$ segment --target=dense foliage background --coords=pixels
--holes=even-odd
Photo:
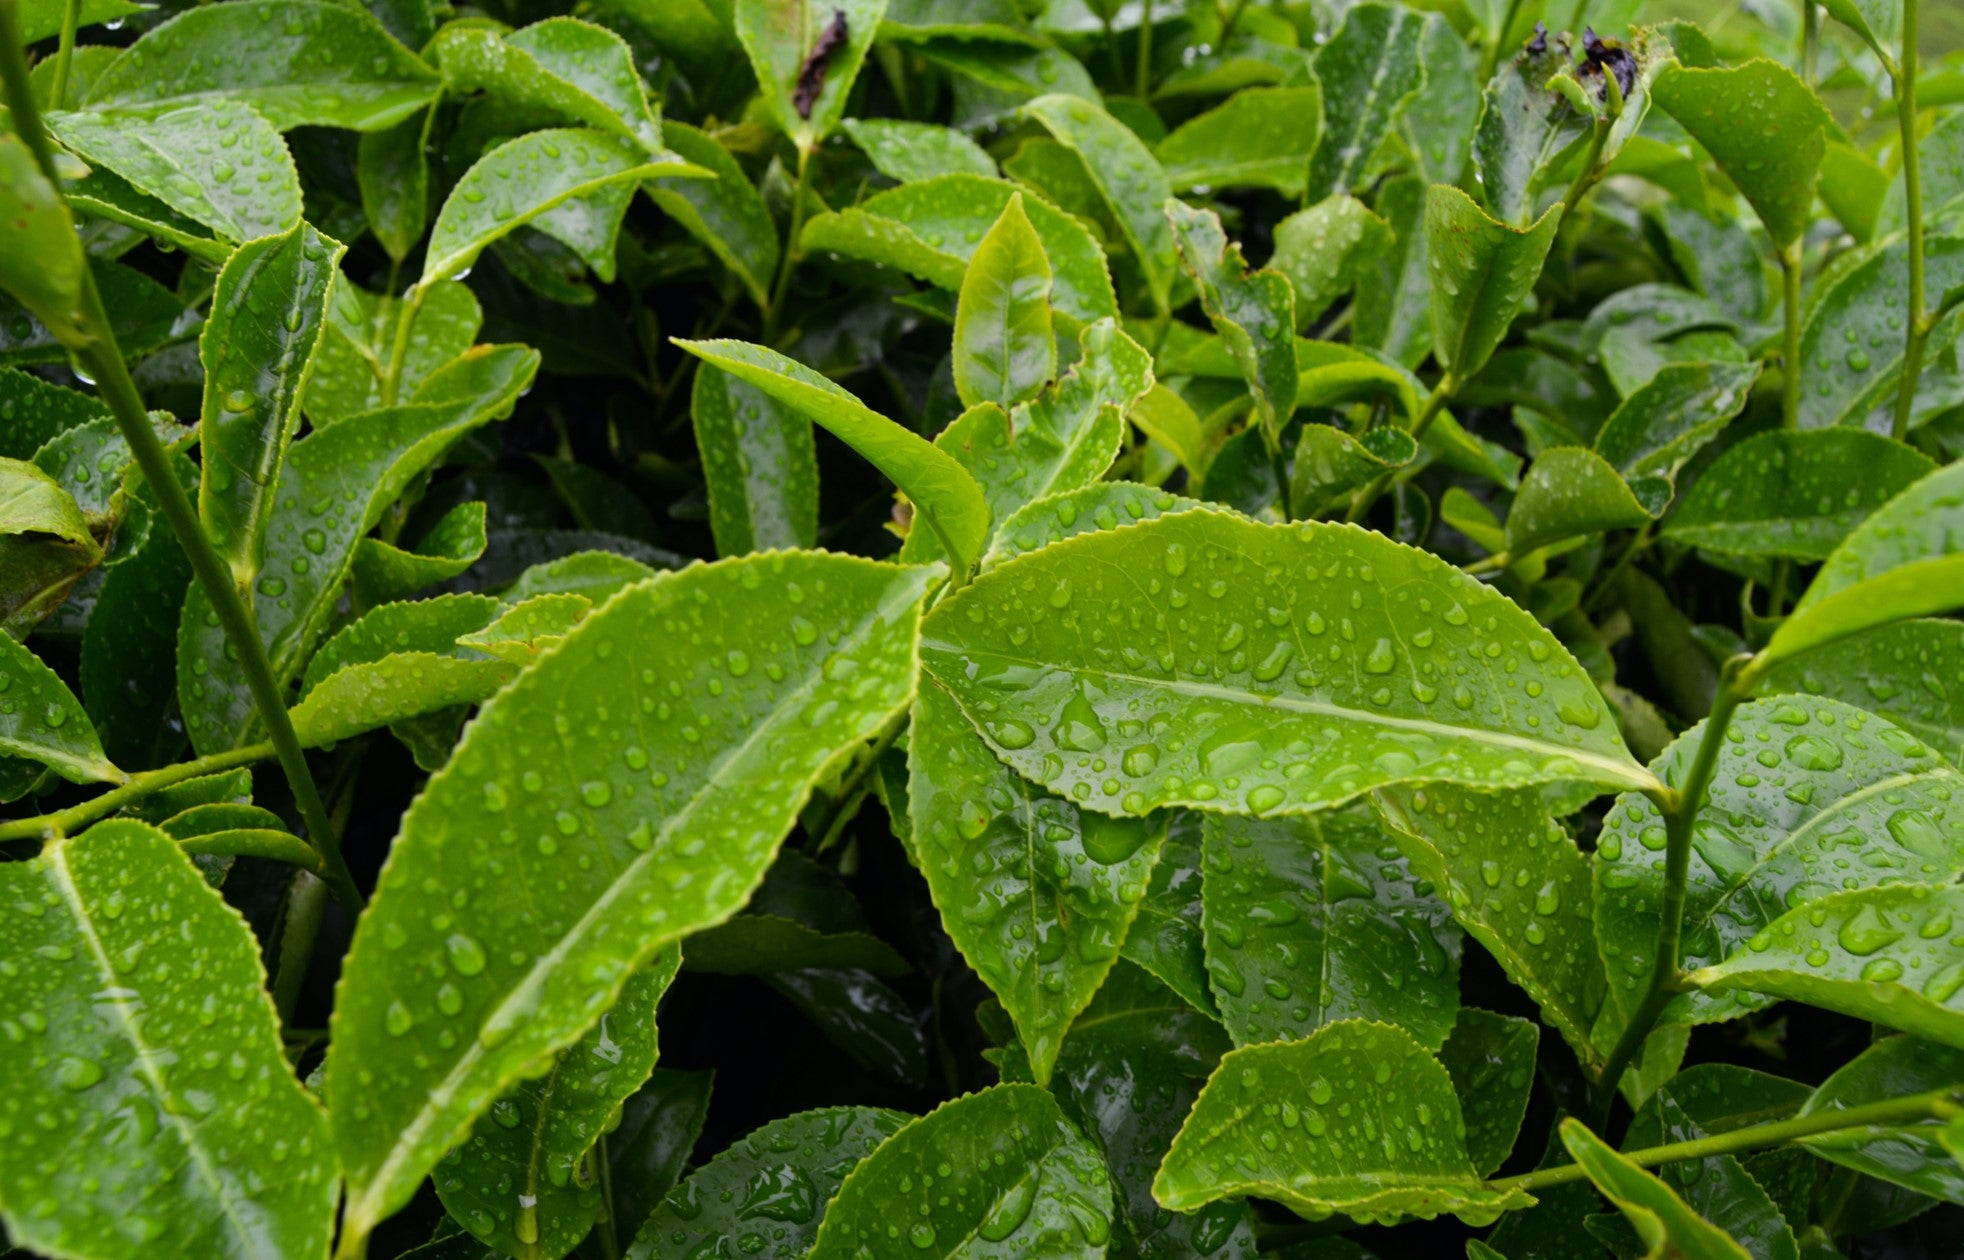
[[[425,0],[0,1],[0,845],[0,1223],[20,1256],[1001,1256],[1940,1257],[1964,1252],[1964,622],[1964,22],[1959,5],[1913,1],[1375,0],[601,0],[450,7]]]

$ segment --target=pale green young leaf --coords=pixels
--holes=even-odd
[[[1892,37],[1899,31],[1901,22],[1901,0],[1821,0],[1821,6],[1831,17],[1847,26],[1881,56],[1892,59],[1899,51],[1893,44]]]
[[[1668,503],[1672,487],[1663,477],[1647,476],[1629,482],[1597,452],[1582,447],[1557,447],[1542,451],[1524,475],[1506,521],[1508,551],[1517,559],[1539,548],[1571,539],[1615,529],[1634,528],[1653,522]]]
[[[1445,903],[1422,887],[1366,806],[1305,816],[1262,819],[1209,815],[1204,828],[1203,930],[1209,980],[1218,1011],[1236,1045],[1301,1039],[1337,1021],[1358,1019],[1398,1025],[1432,1051],[1444,1042],[1459,1011],[1458,972],[1461,939]]]
[[[1274,228],[1275,249],[1267,265],[1288,277],[1294,294],[1295,316],[1298,328],[1314,323],[1333,303],[1357,286],[1394,242],[1392,227],[1354,197],[1340,192],[1282,219]]]
[[[782,1195],[767,1192],[769,1231],[779,1255],[804,1255],[840,1185],[853,1168],[910,1121],[903,1113],[868,1107],[843,1107],[802,1112],[771,1121],[716,1155],[667,1196],[643,1222],[626,1253],[627,1260],[686,1260],[755,1225],[743,1209],[755,1187],[786,1187]]]
[[[719,563],[656,578],[616,597],[488,705],[406,815],[388,867],[357,930],[336,1004],[327,1073],[332,1125],[351,1192],[343,1228],[362,1235],[407,1199],[440,1156],[532,1064],[572,1043],[616,997],[626,977],[665,944],[730,916],[747,898],[813,786],[844,751],[871,735],[905,704],[914,687],[913,644],[921,600],[934,573],[815,553],[782,553]],[[436,980],[453,972],[463,978],[454,1002]],[[472,894],[462,908],[450,896],[459,887]]]
[[[429,166],[427,151],[434,110],[411,115],[392,126],[363,133],[357,146],[357,178],[365,222],[394,263],[400,265],[420,241],[429,221]]]
[[[1012,768],[1095,811],[1140,814],[1170,804],[1231,813],[1311,812],[1392,782],[1446,780],[1493,788],[1570,780],[1647,789],[1657,781],[1630,758],[1593,685],[1554,638],[1511,601],[1435,558],[1348,525],[1268,526],[1214,510],[1165,515],[1132,528],[1086,534],[997,566],[937,606],[923,628],[922,661]],[[1477,650],[1488,660],[1516,660],[1505,682],[1461,675],[1455,665]],[[1178,740],[1157,735],[1161,721],[1179,729]]]
[[[1760,693],[1796,692],[1831,698],[1877,714],[1926,742],[1954,765],[1964,765],[1964,630],[1964,622],[1946,619],[1925,619],[1900,622],[1866,631],[1774,668],[1759,681]]]
[[[1314,69],[1323,94],[1322,138],[1312,160],[1307,187],[1308,197],[1315,199],[1368,186],[1379,156],[1392,134],[1405,105],[1426,81],[1421,57],[1426,16],[1397,4],[1365,3],[1350,8],[1337,32],[1315,52]]]
[[[1552,206],[1531,226],[1517,228],[1493,219],[1463,192],[1449,185],[1432,185],[1427,191],[1424,229],[1427,245],[1433,349],[1441,364],[1461,380],[1474,375],[1486,364],[1533,290],[1563,214],[1560,204]]]
[[[0,1147],[0,1209],[13,1243],[47,1254],[94,1257],[324,1255],[332,1232],[338,1188],[334,1158],[320,1111],[295,1079],[281,1043],[255,939],[170,838],[142,822],[111,819],[78,837],[52,840],[31,860],[0,865],[0,954],[37,961],[9,979],[9,1025],[30,1030],[26,1036],[0,1038],[0,1060],[9,1081],[0,1108],[13,1136]],[[244,1088],[254,1091],[251,1107],[218,1105]]]
[[[427,530],[413,547],[401,547],[374,537],[361,539],[357,544],[350,572],[356,599],[360,606],[371,607],[413,595],[436,583],[448,581],[467,571],[484,553],[487,545],[487,505],[481,501],[458,504]]]
[[[1517,1139],[1535,1076],[1535,1058],[1540,1029],[1532,1020],[1464,1007],[1439,1053],[1458,1095],[1467,1132],[1467,1148],[1475,1169],[1483,1176],[1489,1176],[1506,1161]]]
[[[1407,431],[1386,425],[1368,431],[1358,439],[1329,424],[1307,423],[1301,429],[1290,470],[1289,501],[1294,519],[1315,519],[1350,503],[1354,491],[1411,463],[1419,449]]]
[[[111,518],[91,519],[74,497],[37,464],[0,458],[0,632],[19,640],[64,603],[77,583],[105,560],[97,527],[107,528]]]
[[[562,641],[593,609],[593,601],[581,593],[565,592],[535,595],[510,605],[493,620],[481,628],[459,635],[456,641],[460,647],[482,652],[521,668],[530,666],[542,653]]]
[[[407,350],[397,380],[399,398],[411,397],[427,377],[471,348],[482,324],[482,311],[474,294],[462,283],[447,280],[425,287],[420,305],[413,307],[396,297],[370,293],[343,276],[335,281],[327,329],[323,335],[303,403],[309,419],[319,428],[383,406],[383,386],[401,320],[412,319]]]
[[[836,129],[855,81],[888,7],[884,0],[735,0],[732,17],[736,34],[755,72],[764,106],[772,119],[801,152],[808,153]]]
[[[1893,241],[1833,276],[1826,290],[1812,303],[1803,326],[1801,353],[1808,377],[1797,414],[1801,429],[1860,426],[1880,409],[1893,408],[1900,385],[1904,351],[1899,304],[1907,290],[1910,252],[1906,241]],[[1964,283],[1964,236],[1932,236],[1925,244],[1926,288],[1930,294],[1941,295]],[[1964,313],[1941,318],[1932,332],[1931,346],[1953,344],[1964,325]],[[1954,404],[1955,400],[1938,397],[1917,409],[1913,424],[1927,412]]]
[[[812,546],[816,537],[819,485],[812,425],[805,415],[751,384],[705,363],[697,371],[691,394],[691,413],[709,500],[710,522],[718,554],[725,557],[756,551]]]
[[[1625,1216],[1652,1257],[1681,1256],[1686,1260],[1752,1260],[1748,1252],[1721,1230],[1698,1215],[1663,1182],[1619,1154],[1573,1117],[1560,1124],[1560,1135],[1572,1158],[1584,1169],[1593,1183]]]
[[[989,505],[973,477],[950,455],[867,408],[852,394],[810,368],[767,348],[731,340],[691,341],[675,339],[676,346],[760,390],[834,433],[882,472],[909,497],[957,567],[973,566],[987,540],[991,522]]]
[[[941,688],[928,684],[916,697],[909,754],[908,803],[912,848],[950,938],[1009,1013],[1038,1083],[1047,1083],[1066,1031],[1102,985],[1143,897],[1165,832],[1164,819],[1110,819],[1043,791],[1001,764]]]
[[[1289,280],[1277,270],[1249,270],[1238,246],[1228,241],[1217,214],[1169,198],[1163,206],[1182,264],[1192,280],[1206,314],[1248,384],[1260,425],[1274,439],[1295,409],[1298,379],[1293,293]]]
[[[1032,399],[1057,373],[1057,350],[1050,298],[1052,274],[1040,240],[1023,208],[1022,194],[1013,195],[998,220],[983,237],[966,269],[956,310],[952,354],[953,375],[958,396],[967,408],[991,401],[1006,411]]]
[[[990,1252],[1042,1260],[1098,1255],[1109,1236],[1113,1199],[1104,1162],[1045,1090],[1029,1084],[1004,1084],[959,1098],[902,1127],[849,1172],[827,1210],[810,1253],[811,1260],[843,1260],[865,1254],[896,1254],[903,1237],[914,1254],[930,1260]]]
[[[706,247],[734,273],[758,307],[768,306],[768,293],[779,257],[778,230],[762,199],[732,155],[707,133],[669,119],[663,123],[663,140],[685,161],[714,175],[713,179],[647,181],[642,187],[652,201]]]
[[[1100,481],[1081,488],[1034,500],[1008,516],[999,527],[984,562],[988,567],[1093,530],[1108,530],[1175,512],[1199,509],[1222,510],[1216,506],[1153,487],[1122,481]]]
[[[1288,197],[1301,197],[1308,179],[1310,159],[1321,138],[1323,105],[1321,89],[1313,83],[1297,87],[1256,87],[1237,92],[1220,105],[1185,122],[1158,143],[1154,150],[1176,193],[1230,187],[1268,187]]]
[[[943,175],[967,173],[993,179],[999,174],[995,161],[972,139],[961,131],[935,124],[889,119],[845,119],[843,126],[877,171],[901,184]]]
[[[1669,364],[1625,399],[1600,429],[1594,449],[1625,478],[1632,480],[1651,475],[1673,478],[1682,467],[1744,409],[1760,368],[1756,363],[1692,362]]]
[[[9,132],[0,135],[0,286],[65,343],[77,343],[84,335],[79,323],[85,263],[83,248],[66,205],[19,138]]]
[[[1178,264],[1172,234],[1162,208],[1173,193],[1165,171],[1141,139],[1094,102],[1076,96],[1054,93],[1034,99],[1022,107],[1024,113],[1047,129],[1060,142],[1080,156],[1137,260],[1156,310],[1166,313]]]
[[[309,124],[369,131],[392,125],[430,103],[441,88],[440,76],[396,41],[364,8],[318,0],[238,0],[232,3],[191,8],[145,34],[96,79],[85,101],[91,110],[158,104],[209,105],[225,99],[249,105],[280,131]]]
[[[1152,1183],[1157,1201],[1176,1211],[1190,1211],[1218,1199],[1246,1195],[1273,1200],[1311,1221],[1340,1214],[1369,1224],[1452,1215],[1476,1227],[1534,1202],[1524,1192],[1485,1186],[1468,1156],[1460,1106],[1448,1071],[1404,1030],[1362,1021],[1347,1021],[1325,1027],[1305,1040],[1245,1047],[1225,1056],[1195,1103]]]
[[[6,706],[0,710],[0,753],[39,762],[73,783],[121,782],[127,777],[105,756],[93,724],[63,680],[24,645],[8,635],[0,634],[0,677],[5,679]]]
[[[1676,63],[1665,66],[1652,83],[1650,96],[1700,143],[1755,209],[1776,246],[1784,248],[1797,241],[1806,229],[1828,131],[1834,126],[1831,116],[1810,87],[1783,65],[1760,57],[1731,68],[1687,68]]]
[[[1837,1164],[1950,1203],[1964,1205],[1964,1166],[1953,1140],[1949,1150],[1944,1146],[1944,1122],[1928,1120],[1909,1125],[1864,1127],[1817,1135],[1801,1141],[1807,1150]],[[1832,1073],[1802,1105],[1798,1114],[1815,1115],[1951,1087],[1964,1081],[1964,1049],[1899,1035],[1879,1040]]]
[[[205,377],[200,436],[202,468],[198,510],[207,535],[243,590],[258,574],[263,556],[264,536],[287,447],[300,422],[301,400],[327,319],[331,291],[345,248],[301,222],[281,234],[250,241],[233,254],[218,276],[211,309],[199,342]]]
[[[1144,436],[1165,449],[1194,480],[1203,481],[1217,443],[1194,410],[1179,394],[1163,384],[1156,383],[1153,388],[1134,402],[1126,416]]]
[[[652,157],[665,157],[661,121],[651,106],[628,45],[615,33],[573,17],[552,17],[504,35],[489,27],[460,24],[446,25],[427,50],[444,75],[450,90],[465,93],[481,91],[511,106],[615,134],[635,144]]]
[[[1928,457],[1908,446],[1860,429],[1839,428],[1798,432],[1778,430],[1753,435],[1728,448],[1681,497],[1663,529],[1664,536],[1721,554],[1823,561],[1865,517],[1935,468]]]

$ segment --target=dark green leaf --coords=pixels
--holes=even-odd
[[[1930,1120],[1903,1126],[1853,1128],[1802,1140],[1806,1149],[1839,1165],[1954,1204],[1964,1204],[1964,1168],[1954,1139],[1946,1139],[1943,1121]],[[1799,1114],[1814,1115],[1951,1087],[1964,1081],[1964,1050],[1899,1035],[1878,1041],[1834,1072],[1802,1105]]]
[[[628,45],[611,31],[571,17],[553,17],[502,36],[487,27],[453,24],[441,31],[428,50],[454,91],[483,91],[509,105],[610,132],[636,145],[657,159],[664,156],[661,122],[651,107]]]
[[[1909,621],[1881,627],[1841,641],[1770,671],[1759,685],[1763,694],[1792,691],[1831,698],[1876,713],[1931,745],[1953,764],[1964,764],[1964,690],[1957,685],[1964,676],[1964,622],[1931,619]]]
[[[1663,529],[1664,535],[1721,554],[1823,561],[1868,514],[1935,469],[1926,456],[1904,445],[1859,429],[1832,429],[1812,432],[1773,431],[1754,435],[1725,450],[1684,494]]]
[[[1670,478],[1744,408],[1759,371],[1759,364],[1710,362],[1669,364],[1627,397],[1605,423],[1596,440],[1596,451],[1628,480],[1654,475]]]
[[[436,522],[413,548],[405,548],[370,537],[358,541],[351,571],[357,603],[370,607],[408,596],[461,575],[483,555],[487,544],[485,503],[460,503]]]
[[[1459,1098],[1467,1133],[1467,1148],[1476,1171],[1488,1177],[1506,1161],[1517,1139],[1533,1082],[1539,1029],[1532,1021],[1469,1007],[1463,1009],[1439,1053]]]
[[[1379,259],[1393,244],[1394,234],[1390,226],[1354,197],[1339,192],[1278,222],[1274,228],[1275,250],[1268,264],[1290,280],[1298,328],[1314,322],[1336,301],[1366,277]]]
[[[1664,67],[1652,86],[1651,97],[1699,142],[1752,205],[1776,245],[1783,248],[1799,239],[1807,223],[1831,117],[1812,90],[1787,67],[1766,59],[1755,59],[1735,67],[1690,69],[1675,64]]]
[[[1910,255],[1905,241],[1888,244],[1835,275],[1810,309],[1802,333],[1801,358],[1806,376],[1797,419],[1802,429],[1861,426],[1875,411],[1893,407],[1899,391],[1904,349],[1899,304],[1907,288]],[[1964,237],[1935,236],[1926,243],[1926,284],[1931,294],[1943,294],[1964,283]],[[1932,333],[1932,346],[1954,344],[1964,323],[1964,314],[1941,317]],[[1919,404],[1913,421],[1958,401],[1937,390],[1937,396]]]
[[[1687,1260],[1753,1260],[1738,1243],[1693,1211],[1661,1180],[1624,1158],[1573,1118],[1562,1121],[1560,1134],[1573,1159],[1585,1169],[1592,1183],[1622,1211],[1652,1256],[1680,1255]]]
[[[677,1071],[658,1067],[639,1091],[623,1103],[620,1124],[603,1138],[611,1172],[617,1240],[624,1240],[631,1228],[648,1219],[665,1195],[681,1180],[706,1118],[715,1073],[708,1071]]]
[[[732,270],[759,308],[768,305],[768,292],[779,258],[777,228],[762,200],[734,158],[711,135],[670,119],[663,124],[663,139],[685,161],[714,175],[715,179],[654,180],[641,185],[653,201]]]
[[[758,975],[812,968],[863,971],[875,976],[892,977],[908,974],[911,966],[882,940],[863,931],[821,932],[801,922],[754,910],[690,936],[685,946],[684,964],[689,970],[723,975]]]
[[[1367,186],[1404,107],[1424,83],[1422,52],[1425,16],[1398,5],[1367,3],[1351,7],[1337,32],[1317,50],[1313,66],[1323,93],[1323,137],[1311,163],[1307,196],[1318,199],[1337,192],[1349,192]]]
[[[98,736],[85,711],[57,674],[17,640],[0,633],[0,679],[5,679],[4,702],[0,702],[0,752],[42,763],[73,783],[122,782],[126,776],[104,755]]]
[[[1151,973],[1195,1009],[1217,1019],[1218,1013],[1207,977],[1202,922],[1202,861],[1201,836],[1205,816],[1193,810],[1174,813],[1147,891],[1121,951],[1123,958]]]
[[[362,207],[368,227],[393,261],[399,264],[414,250],[429,222],[429,167],[426,153],[433,113],[414,114],[390,127],[364,133],[358,144],[357,170]]]
[[[699,366],[692,391],[691,410],[709,498],[710,520],[719,555],[728,556],[770,549],[813,546],[816,536],[818,509],[818,472],[811,423],[804,415],[752,384],[708,364]]]

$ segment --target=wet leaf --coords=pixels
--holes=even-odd
[[[357,543],[351,573],[358,603],[370,607],[415,594],[436,583],[449,581],[466,571],[483,555],[487,545],[485,503],[475,502],[459,504],[433,524],[413,548],[400,547],[377,538],[363,538]]]
[[[1573,86],[1574,67],[1566,39],[1544,39],[1523,49],[1502,67],[1484,89],[1482,110],[1473,143],[1481,189],[1489,209],[1500,221],[1523,228],[1537,217],[1546,186],[1585,145],[1594,127],[1594,118],[1550,82],[1560,75]]]
[[[1275,1200],[1310,1221],[1340,1214],[1368,1224],[1451,1215],[1478,1226],[1533,1202],[1524,1192],[1491,1189],[1481,1181],[1467,1154],[1465,1130],[1451,1079],[1445,1068],[1404,1031],[1357,1020],[1326,1026],[1306,1040],[1241,1048],[1226,1055],[1201,1093],[1154,1180],[1154,1196],[1173,1211],[1189,1211],[1225,1197],[1246,1195]]]
[[[971,257],[961,286],[954,327],[953,372],[957,393],[966,407],[992,401],[1005,411],[1029,400],[1057,373],[1057,353],[1050,302],[1052,275],[1041,242],[1023,209],[1022,194],[1015,194]]]
[[[1229,243],[1216,213],[1194,209],[1170,198],[1164,208],[1182,264],[1193,282],[1208,317],[1250,388],[1260,426],[1274,439],[1296,407],[1298,369],[1293,336],[1295,321],[1291,284],[1281,272],[1248,269],[1238,246]]]
[[[1517,1139],[1534,1079],[1539,1029],[1532,1021],[1469,1007],[1463,1009],[1438,1055],[1451,1076],[1460,1101],[1467,1132],[1467,1147],[1474,1166],[1483,1176],[1490,1176],[1506,1161]]]
[[[1760,369],[1758,364],[1709,362],[1668,364],[1645,384],[1630,394],[1607,420],[1596,438],[1595,450],[1622,475],[1630,480],[1652,475],[1674,478],[1679,470],[1743,410]]]
[[[419,242],[429,222],[429,166],[426,153],[432,122],[431,113],[414,114],[392,126],[362,134],[357,151],[357,175],[364,217],[371,232],[396,264],[403,262]]]
[[[1353,6],[1334,35],[1317,50],[1314,61],[1315,76],[1323,92],[1323,135],[1310,166],[1307,194],[1314,199],[1366,187],[1376,170],[1378,156],[1392,134],[1405,105],[1424,84],[1422,52],[1425,16],[1401,6],[1370,3]]]
[[[337,1177],[321,1112],[296,1081],[284,1056],[255,940],[169,837],[140,822],[113,819],[78,837],[52,840],[34,859],[0,866],[0,935],[7,959],[37,959],[8,980],[12,998],[0,1051],[10,1082],[0,1110],[13,1135],[0,1149],[5,1223],[14,1242],[46,1253],[114,1257],[185,1254],[237,1257],[325,1254],[333,1226]],[[247,1087],[255,1092],[251,1108],[222,1105]]]
[[[41,763],[72,783],[121,782],[126,777],[104,754],[95,729],[82,706],[58,675],[21,643],[8,635],[0,635],[0,697],[0,753]]]
[[[1171,196],[1171,184],[1157,159],[1136,135],[1093,102],[1076,96],[1055,93],[1039,97],[1022,107],[1024,112],[1080,157],[1135,256],[1156,309],[1167,312],[1177,265],[1173,236],[1162,208]]]
[[[762,101],[774,123],[804,152],[809,152],[837,127],[852,87],[886,11],[888,0],[735,0],[733,16],[735,31],[761,86]]]
[[[0,135],[0,244],[0,286],[59,337],[72,343],[81,333],[76,323],[80,309],[85,255],[59,191],[49,183],[25,145],[11,133]]]
[[[64,5],[61,0],[25,0],[20,4],[17,18],[23,43],[32,44],[56,35],[62,25]],[[111,21],[119,21],[129,15],[143,11],[144,6],[121,0],[83,0],[78,12],[78,27],[85,28]]]
[[[683,961],[688,970],[725,975],[761,975],[806,969],[851,970],[888,978],[909,974],[910,965],[886,943],[864,931],[822,932],[800,921],[754,910],[690,936]]]
[[[1778,248],[1794,243],[1806,228],[1831,117],[1812,90],[1786,67],[1767,59],[1755,59],[1731,68],[1691,68],[1669,64],[1656,76],[1650,97],[1700,143],[1751,204]]]
[[[443,28],[428,50],[454,93],[481,91],[513,107],[537,112],[618,135],[658,160],[665,155],[660,119],[651,107],[628,45],[610,30],[570,17],[553,17],[503,35],[487,27],[455,24]]]
[[[802,413],[747,382],[706,363],[698,367],[691,399],[691,411],[709,497],[710,521],[719,554],[726,557],[754,551],[813,546],[816,536],[819,494],[817,465],[811,422]]]
[[[400,298],[367,292],[343,276],[335,281],[328,324],[320,344],[302,405],[315,427],[325,427],[356,414],[381,408],[389,365],[402,320],[410,320],[406,354],[396,378],[399,399],[412,397],[424,379],[471,348],[482,324],[482,309],[469,287],[451,280],[425,286],[420,304],[413,308]]]
[[[630,1229],[647,1220],[685,1172],[706,1118],[714,1076],[713,1071],[680,1071],[657,1067],[646,1083],[622,1105],[619,1125],[603,1137],[611,1173],[617,1241],[625,1243],[632,1237]]]
[[[1750,1255],[1735,1241],[1691,1209],[1658,1178],[1625,1159],[1575,1119],[1563,1120],[1559,1132],[1572,1157],[1581,1165],[1597,1188],[1617,1206],[1634,1228],[1650,1256],[1682,1255],[1687,1260],[1751,1260]]]
[[[1382,255],[1392,247],[1394,235],[1390,225],[1355,198],[1340,192],[1281,220],[1274,228],[1275,249],[1268,265],[1288,277],[1294,294],[1295,319],[1299,328],[1313,323],[1336,301],[1366,278]]]
[[[1902,444],[1859,429],[1834,429],[1815,432],[1774,431],[1752,435],[1726,450],[1685,492],[1663,528],[1664,535],[1717,553],[1823,561],[1868,514],[1935,469],[1926,456]]]
[[[1001,524],[985,558],[985,566],[1012,559],[1082,533],[1113,529],[1174,512],[1208,508],[1212,505],[1150,487],[1122,481],[1100,481],[1081,488],[1036,499],[1009,515]]]
[[[1809,310],[1802,334],[1801,356],[1805,378],[1798,414],[1799,427],[1810,429],[1863,425],[1876,411],[1893,408],[1900,386],[1904,348],[1903,327],[1909,267],[1907,243],[1891,242],[1837,274]],[[1930,293],[1943,294],[1964,283],[1964,237],[1934,236],[1925,245],[1926,284]],[[1931,346],[1953,344],[1964,323],[1964,312],[1941,317],[1932,332]],[[1939,391],[1938,396],[1919,404],[1912,421],[1919,424],[1925,414],[1956,402]]]
[[[1762,693],[1796,692],[1835,699],[1879,715],[1932,746],[1954,765],[1964,764],[1964,692],[1956,683],[1964,674],[1964,622],[1932,619],[1901,622],[1848,638],[1770,671],[1759,685]]]
[[[1289,499],[1293,516],[1299,519],[1328,515],[1349,504],[1353,492],[1410,464],[1418,453],[1417,445],[1405,430],[1387,426],[1369,430],[1358,438],[1327,424],[1302,424],[1290,472]]]
[[[1946,1146],[1944,1121],[1930,1120],[1903,1126],[1854,1128],[1801,1140],[1804,1149],[1844,1167],[1950,1203],[1964,1204],[1964,1163],[1960,1163],[1954,1140]],[[1882,1038],[1839,1068],[1800,1106],[1799,1115],[1814,1115],[1951,1087],[1964,1080],[1964,1049],[1906,1036]]]
[[[651,200],[705,246],[735,274],[759,308],[768,306],[768,289],[779,260],[777,228],[758,193],[730,153],[704,131],[667,119],[661,132],[665,141],[683,160],[714,175],[715,179],[686,179],[651,181],[641,185]]]
[[[426,1171],[528,1066],[575,1041],[617,994],[627,975],[666,943],[724,918],[742,904],[817,779],[841,751],[870,736],[904,703],[913,685],[910,643],[929,573],[815,554],[780,553],[661,576],[611,601],[488,706],[406,816],[386,874],[358,928],[335,1014],[326,1093],[350,1194],[344,1229],[362,1233],[408,1198]],[[562,725],[552,748],[579,728],[578,754],[542,760],[533,739]],[[513,875],[490,871],[480,845],[502,819],[499,864]],[[816,617],[839,631],[820,655]],[[441,988],[461,976],[454,1014]],[[693,865],[704,877],[681,886],[672,881]],[[475,893],[457,907],[445,886]],[[730,834],[706,857],[705,836]]]
[[[1301,198],[1308,180],[1311,155],[1316,152],[1321,135],[1323,106],[1321,89],[1314,83],[1298,87],[1258,87],[1236,92],[1219,106],[1188,120],[1159,142],[1154,151],[1176,192],[1199,192],[1222,187],[1268,187],[1288,197]]]
[[[934,124],[887,119],[846,119],[843,127],[880,173],[902,184],[948,174],[971,174],[993,179],[999,174],[995,161],[966,133]]]
[[[1217,1020],[1219,1013],[1207,978],[1202,921],[1202,863],[1201,836],[1205,816],[1195,811],[1174,812],[1149,885],[1121,951],[1123,958],[1153,975],[1195,1009]]]
[[[1518,557],[1562,541],[1616,529],[1640,527],[1654,521],[1669,501],[1671,490],[1668,480],[1652,474],[1629,482],[1599,454],[1585,448],[1564,446],[1544,450],[1529,467],[1506,518],[1506,538],[1509,554]]]
[[[300,700],[289,713],[300,742],[313,747],[460,704],[475,704],[487,699],[518,672],[512,664],[460,645],[460,638],[484,627],[497,613],[496,603],[480,596],[453,595],[417,602],[384,605],[340,631],[315,653],[308,666]]]
[[[1469,378],[1483,367],[1505,336],[1539,276],[1564,211],[1553,205],[1531,226],[1518,229],[1493,219],[1460,190],[1449,186],[1434,185],[1427,192],[1425,219],[1434,355],[1458,378]]]
[[[1736,1155],[1724,1154],[1665,1163],[1653,1174],[1684,1201],[1687,1206],[1741,1244],[1757,1260],[1800,1260],[1794,1233],[1771,1194]],[[1705,1064],[1691,1070],[1695,1075],[1688,1081],[1683,1074],[1662,1085],[1640,1109],[1622,1143],[1629,1150],[1708,1138],[1712,1133],[1695,1112],[1710,1099],[1701,1096],[1701,1087],[1738,1086],[1741,1106],[1751,1106],[1748,1094],[1771,1094],[1782,1109],[1791,1111],[1789,1084],[1725,1065]],[[1807,1190],[1813,1181],[1810,1168]]]

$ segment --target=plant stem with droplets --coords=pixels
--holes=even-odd
[[[1909,277],[1907,330],[1904,358],[1891,431],[1897,441],[1907,439],[1926,344],[1934,321],[1926,306],[1925,250],[1917,124],[1918,0],[1903,0],[1901,56],[1895,71],[1894,80],[1903,161]]]
[[[1593,1123],[1598,1132],[1605,1128],[1622,1075],[1640,1053],[1659,1016],[1677,994],[1682,983],[1681,960],[1683,917],[1691,842],[1730,719],[1746,692],[1739,679],[1750,657],[1739,656],[1727,662],[1690,767],[1680,788],[1653,799],[1665,820],[1666,837],[1664,881],[1660,896],[1659,929],[1651,973],[1643,996],[1610,1053],[1594,1086]]]
[[[81,803],[56,812],[0,823],[0,842],[62,837],[173,784],[264,761],[276,755],[271,743],[261,743],[132,775],[128,782]]]

